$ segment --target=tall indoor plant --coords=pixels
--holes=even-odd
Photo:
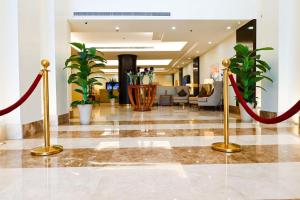
[[[95,85],[102,85],[99,79],[104,79],[99,75],[103,72],[98,68],[105,66],[106,60],[101,56],[97,55],[97,51],[95,47],[87,48],[84,43],[70,43],[72,47],[76,48],[78,51],[78,55],[71,55],[65,62],[65,68],[71,69],[71,73],[68,79],[68,84],[74,84],[78,87],[74,91],[78,93],[82,96],[82,101],[73,101],[70,106],[78,106],[80,114],[80,120],[81,124],[89,124],[90,122],[91,113],[92,105],[95,101],[89,97],[90,92],[91,88]]]
[[[261,59],[261,55],[257,54],[258,51],[262,51],[273,50],[273,48],[269,47],[262,48],[251,51],[246,45],[238,44],[234,47],[236,54],[231,58],[230,71],[237,75],[237,80],[238,87],[244,98],[247,103],[252,105],[255,108],[257,104],[256,95],[256,87],[260,88],[265,91],[266,90],[262,87],[255,84],[260,81],[265,79],[269,81],[273,82],[272,79],[264,75],[264,73],[269,72],[271,68],[267,62]],[[241,119],[249,122],[250,118],[239,103],[241,114]]]

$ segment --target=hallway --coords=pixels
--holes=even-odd
[[[63,145],[64,149],[63,153],[47,157],[32,157],[29,150],[43,143],[42,135],[21,140],[8,140],[5,145],[0,146],[0,173],[1,199],[144,199],[178,199],[255,199],[284,199],[294,198],[300,195],[299,187],[300,177],[298,170],[300,166],[300,140],[298,127],[288,122],[275,125],[263,125],[252,123],[241,123],[237,117],[231,114],[230,127],[231,141],[243,145],[242,153],[226,154],[211,150],[211,143],[223,140],[223,131],[222,112],[216,111],[199,111],[195,108],[184,107],[156,107],[150,112],[132,112],[130,108],[122,107],[112,107],[105,104],[95,110],[92,124],[87,126],[79,125],[77,111],[69,124],[51,127],[51,143]]]

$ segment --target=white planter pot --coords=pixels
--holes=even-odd
[[[111,106],[114,106],[115,104],[115,98],[111,98],[113,99],[110,99]]]
[[[239,105],[241,120],[245,122],[251,122],[252,120],[252,118],[243,107],[240,103]],[[247,103],[248,106],[253,109],[253,104],[249,103]]]
[[[80,124],[85,125],[91,124],[90,123],[92,108],[92,104],[86,104],[84,105],[78,105],[78,107],[80,115]]]

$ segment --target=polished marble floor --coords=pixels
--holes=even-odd
[[[230,114],[230,141],[242,144],[243,152],[232,154],[226,154],[214,151],[210,147],[211,143],[223,140],[223,121],[222,112],[199,110],[193,108],[176,106],[172,107],[154,107],[151,112],[134,112],[129,108],[104,105],[94,109],[92,125],[82,127],[79,123],[78,114],[76,109],[70,123],[58,126],[51,126],[51,143],[64,145],[64,151],[59,154],[47,157],[32,157],[29,150],[43,143],[42,133],[22,140],[8,140],[5,144],[0,146],[0,200],[29,200],[33,199],[54,200],[62,199],[73,200],[115,200],[173,200],[228,199],[300,199],[300,145],[299,126],[290,122],[286,122],[274,125],[265,125],[257,123],[245,123],[240,121],[237,115]]]

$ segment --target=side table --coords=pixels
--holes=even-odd
[[[159,100],[159,105],[164,106],[169,106],[173,105],[173,96],[171,95],[160,95]]]

